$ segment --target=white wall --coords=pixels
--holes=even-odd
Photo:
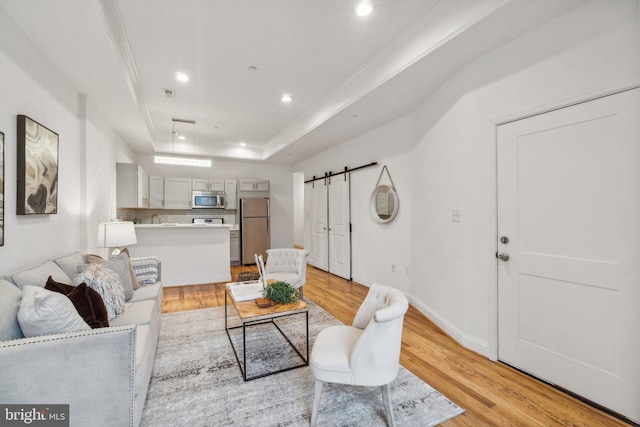
[[[377,161],[379,166],[364,169],[351,173],[351,222],[353,227],[352,236],[352,272],[354,281],[368,285],[378,282],[392,286],[408,293],[410,286],[410,276],[406,274],[408,268],[411,274],[410,256],[412,189],[410,170],[410,150],[415,140],[411,118],[405,117],[382,126],[293,166],[293,170],[304,171],[305,181],[315,176],[323,176],[326,171],[342,171],[345,166],[351,168]],[[386,224],[380,224],[371,217],[369,210],[369,201],[384,164],[388,168],[399,196],[399,213],[395,220]],[[309,223],[309,204],[311,183],[305,185],[305,248],[311,250]],[[380,183],[389,184],[386,173]],[[390,271],[393,263],[396,267],[396,272]]]
[[[87,252],[107,256],[108,249],[96,248],[97,227],[100,222],[106,221],[116,218],[116,162],[136,162],[136,156],[129,146],[103,121],[93,106],[87,105],[86,134],[86,171],[87,201],[86,205],[87,219],[87,235],[88,247]]]
[[[305,189],[304,180],[304,174],[297,172],[293,174],[293,210],[294,244],[300,246],[304,246],[304,187]]]
[[[452,76],[411,114],[367,133],[294,166],[293,170],[304,171],[306,179],[324,172],[374,161],[388,165],[399,193],[400,211],[398,218],[385,226],[370,220],[367,204],[380,168],[352,174],[353,280],[365,284],[380,282],[394,286],[409,294],[412,303],[464,345],[491,358],[497,357],[496,196],[496,153],[495,130],[498,123],[640,83],[640,47],[638,0],[597,1],[589,3],[469,64]],[[309,218],[305,218],[305,247],[309,244]],[[452,222],[452,210],[460,210],[461,222]],[[389,265],[393,263],[401,267],[391,275]],[[407,263],[410,269],[411,277],[403,276]]]
[[[414,304],[465,345],[492,358],[497,357],[497,285],[495,253],[496,249],[496,125],[506,118],[516,118],[627,85],[631,81],[637,81],[640,68],[640,48],[638,34],[638,1],[608,2],[592,2],[468,65],[443,85],[413,113],[422,135],[413,152],[412,179],[421,190],[413,193],[413,233],[411,257],[414,267],[411,290]],[[452,209],[460,209],[462,222],[451,222]]]
[[[211,168],[204,168],[154,164],[152,155],[138,155],[137,162],[151,175],[167,177],[179,177],[217,179],[266,179],[270,181],[270,202],[272,231],[271,236],[271,246],[288,248],[293,247],[293,185],[291,169],[287,166],[247,161],[234,161],[218,159],[213,159]]]
[[[5,209],[4,213],[5,243],[0,249],[0,277],[39,263],[47,259],[75,250],[86,251],[94,246],[98,222],[109,219],[108,212],[115,212],[115,205],[109,203],[114,197],[110,182],[115,176],[115,163],[107,163],[108,159],[116,158],[118,152],[127,153],[128,148],[103,126],[99,124],[98,114],[89,106],[85,97],[73,90],[15,24],[0,10],[0,67],[2,74],[0,81],[0,129],[5,135]],[[26,115],[59,134],[59,181],[58,214],[16,216],[16,145],[16,117],[19,113]],[[102,206],[94,209],[94,205],[100,198]]]

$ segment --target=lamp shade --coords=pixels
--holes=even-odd
[[[99,224],[98,231],[97,246],[106,248],[119,247],[136,244],[137,240],[134,225],[132,221],[125,221],[123,222],[108,222]]]

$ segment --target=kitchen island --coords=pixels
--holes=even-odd
[[[139,224],[135,226],[138,243],[128,247],[132,257],[157,256],[162,264],[161,271],[163,286],[171,286],[188,285],[231,281],[230,266],[230,224],[168,224]]]

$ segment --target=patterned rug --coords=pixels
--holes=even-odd
[[[308,366],[246,382],[242,378],[236,359],[224,329],[224,306],[162,315],[162,323],[156,359],[143,414],[141,425],[157,427],[186,425],[191,426],[308,426],[313,400],[314,378]],[[396,424],[400,426],[432,426],[465,412],[402,366],[398,376],[392,384],[392,395]],[[359,387],[327,384],[322,395],[318,426],[387,426],[380,387]],[[258,375],[265,370],[295,365],[302,362],[273,325],[266,324],[249,328],[247,335],[247,361],[249,376]],[[297,315],[277,320],[278,325],[305,356],[305,315]],[[314,338],[321,329],[340,322],[314,303],[309,302],[309,341],[311,349]],[[232,334],[242,362],[242,329],[236,329]],[[231,319],[234,309],[229,307],[230,324],[239,325],[239,318]]]

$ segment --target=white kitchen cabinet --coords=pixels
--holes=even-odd
[[[126,163],[116,163],[116,203],[118,208],[149,208],[149,175],[142,167],[136,164]]]
[[[225,196],[226,202],[225,209],[232,210],[237,209],[237,180],[224,180],[225,188]]]
[[[270,184],[268,180],[243,179],[239,180],[239,191],[249,192],[253,191],[258,192],[268,192],[270,189]]]
[[[164,178],[157,176],[149,176],[149,207],[152,208],[159,209],[164,208]]]
[[[164,178],[164,209],[191,209],[192,180],[188,178]]]
[[[202,179],[192,179],[192,189],[195,191],[225,191],[225,181],[221,179],[212,180]]]
[[[230,232],[230,259],[231,263],[240,263],[240,230],[234,230]]]

